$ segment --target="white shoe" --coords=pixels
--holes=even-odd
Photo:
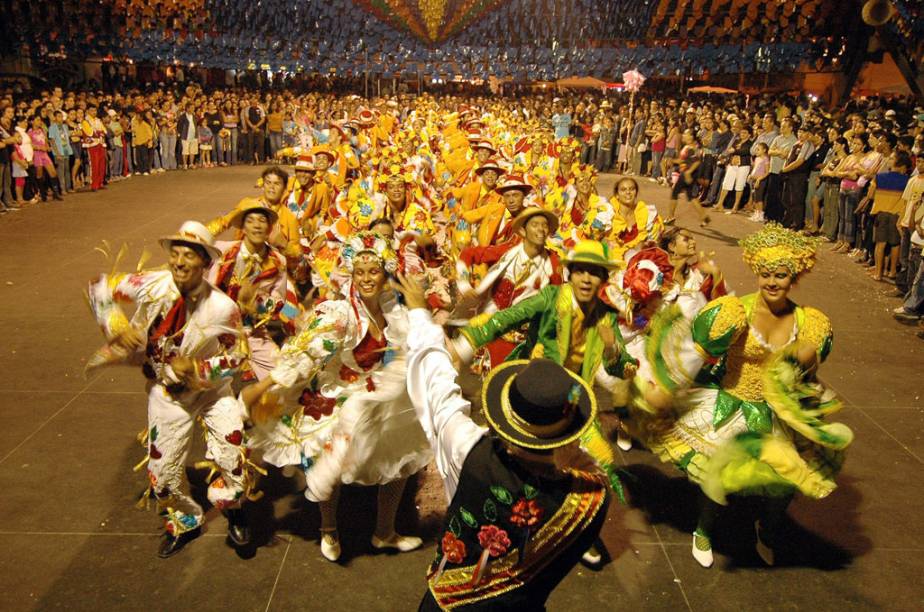
[[[143,174],[144,176],[148,176],[151,174],[148,172],[144,172]]]
[[[759,521],[755,521],[756,541],[755,550],[767,566],[774,566],[775,557],[773,549],[764,542],[761,538],[761,530]]]
[[[596,549],[596,547],[592,547],[583,553],[582,557],[582,561],[586,564],[594,567],[598,565],[602,562],[602,555],[599,550]]]
[[[371,536],[371,546],[376,549],[396,549],[402,552],[408,552],[417,549],[423,544],[420,538],[412,536],[405,536],[395,533],[385,540],[375,535]]]
[[[704,536],[699,535],[695,532],[693,533],[692,550],[692,554],[695,560],[704,568],[710,568],[714,563],[714,557],[711,546],[710,540]],[[704,550],[699,547],[704,545],[709,547]],[[700,538],[700,546],[697,545],[697,539]]]
[[[623,451],[627,451],[631,450],[633,443],[632,438],[621,428],[617,428],[617,447]]]
[[[332,562],[337,562],[341,554],[341,548],[338,535],[336,531],[323,533],[322,532],[320,544],[322,556]]]

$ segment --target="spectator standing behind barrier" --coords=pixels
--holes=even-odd
[[[70,193],[74,191],[70,169],[70,158],[73,154],[71,143],[71,135],[68,127],[64,122],[67,114],[62,110],[56,110],[53,114],[53,120],[48,130],[48,138],[51,150],[53,154],[60,190],[64,193]]]
[[[805,161],[809,171],[807,186],[807,192],[805,200],[805,222],[808,232],[813,235],[820,233],[821,223],[821,207],[825,191],[825,186],[821,180],[820,173],[825,166],[831,149],[831,145],[826,138],[824,130],[819,127],[812,127],[809,131],[809,139],[814,148],[813,154]]]
[[[199,153],[198,126],[192,103],[187,103],[184,113],[179,116],[178,123],[178,136],[181,140],[183,169],[195,168],[196,157]]]
[[[54,200],[62,200],[62,195],[57,179],[57,174],[54,163],[49,153],[51,151],[44,122],[41,116],[35,115],[32,120],[32,124],[29,134],[33,147],[33,165],[35,169],[35,177],[37,186],[43,202],[47,200],[47,192],[50,187]]]
[[[814,147],[809,139],[810,134],[807,128],[799,125],[797,133],[797,140],[790,149],[784,165],[780,170],[781,184],[781,199],[784,207],[783,222],[784,227],[795,230],[801,230],[804,224],[807,183],[810,169],[808,160],[814,151]]]
[[[839,218],[839,202],[840,180],[836,173],[841,164],[848,154],[848,141],[843,137],[837,135],[837,130],[831,128],[829,136],[832,140],[831,148],[827,157],[825,165],[820,174],[824,191],[823,210],[823,220],[821,232],[829,242],[835,242],[837,237]]]
[[[153,143],[153,129],[139,109],[132,113],[131,124],[132,141],[135,157],[137,163],[135,175],[150,175],[151,162],[150,159],[151,152],[150,150]]]
[[[17,141],[12,124],[15,109],[10,105],[0,109],[0,204],[2,204],[2,212],[7,212],[20,208],[13,198],[12,187],[12,152]]]
[[[270,157],[275,158],[276,152],[283,147],[283,131],[284,111],[282,101],[276,101],[271,110],[266,117],[266,127],[268,132],[270,149]]]
[[[208,160],[210,167],[217,166],[222,162],[224,151],[223,140],[218,136],[223,127],[223,120],[218,108],[214,102],[210,101],[206,108],[206,112],[204,116],[204,122],[212,133],[212,150]]]
[[[901,199],[903,211],[899,224],[901,239],[899,258],[900,271],[896,281],[898,292],[903,296],[909,291],[911,283],[915,276],[920,259],[920,254],[915,255],[914,250],[921,250],[913,244],[911,238],[916,226],[924,216],[924,207],[921,203],[924,192],[924,155],[919,155],[916,160],[916,172],[908,182],[902,195]]]
[[[737,134],[729,144],[722,156],[727,159],[725,172],[722,182],[721,191],[717,203],[721,206],[729,192],[735,192],[733,207],[725,212],[728,214],[734,214],[739,210],[741,201],[751,168],[751,156],[750,152],[753,144],[748,127],[741,127]]]
[[[228,130],[230,147],[228,148],[223,148],[223,157],[222,162],[227,165],[238,163],[239,130],[240,118],[238,113],[233,104],[230,100],[226,100],[222,106],[222,124],[224,129]]]
[[[874,265],[870,273],[874,280],[881,281],[885,279],[895,282],[897,274],[898,255],[901,238],[899,227],[899,217],[903,211],[902,196],[910,178],[911,162],[907,153],[894,154],[888,171],[878,173],[870,186],[868,197],[872,199],[872,208],[869,213],[873,220]],[[888,250],[888,272],[885,271],[886,246]]]
[[[107,132],[98,116],[99,107],[91,106],[86,110],[86,116],[82,122],[83,140],[82,145],[86,150],[89,159],[91,190],[96,191],[104,187],[105,175],[106,151],[105,137]]]
[[[608,114],[604,116],[602,125],[597,137],[597,153],[595,163],[595,167],[598,172],[606,172],[611,168],[613,159],[612,155],[616,137],[616,131],[614,126],[612,117]]]
[[[764,202],[764,212],[767,220],[781,222],[783,218],[782,187],[782,178],[780,173],[789,156],[791,149],[798,139],[793,132],[794,125],[792,119],[787,118],[780,122],[780,132],[769,145],[770,165]]]

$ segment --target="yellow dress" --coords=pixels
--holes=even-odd
[[[657,383],[674,393],[676,413],[639,419],[631,433],[665,461],[676,464],[716,502],[725,503],[728,493],[786,496],[798,491],[814,498],[823,498],[835,489],[834,479],[854,434],[841,423],[826,423],[822,418],[841,408],[831,392],[799,371],[789,351],[797,340],[814,345],[821,361],[831,349],[832,331],[829,319],[817,309],[796,307],[793,331],[785,347],[772,348],[751,324],[757,296],[753,294],[743,297],[725,296],[712,301],[690,322],[674,307],[655,320],[646,349]]]

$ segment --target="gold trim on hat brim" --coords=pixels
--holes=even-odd
[[[576,374],[566,369],[567,374],[578,384],[580,384],[587,398],[588,408],[586,421],[570,434],[562,438],[544,441],[532,433],[524,433],[511,422],[501,423],[492,415],[488,397],[493,385],[504,383],[498,393],[498,398],[503,402],[504,393],[509,391],[508,382],[529,363],[529,360],[513,360],[502,364],[490,371],[482,386],[482,411],[490,427],[499,437],[518,447],[537,450],[549,450],[565,446],[577,440],[590,426],[596,417],[597,411],[596,399],[592,389],[586,382]],[[581,407],[582,402],[579,400],[577,408],[568,424],[573,424],[579,415],[583,415]],[[501,373],[509,377],[502,381],[497,378]],[[497,408],[503,413],[503,404]]]

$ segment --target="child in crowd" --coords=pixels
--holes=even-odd
[[[752,168],[748,178],[751,189],[751,204],[754,212],[749,218],[752,222],[764,222],[764,204],[766,189],[766,179],[769,173],[769,149],[766,143],[761,142],[756,145],[756,154],[754,158]]]
[[[903,212],[902,195],[910,178],[911,164],[909,156],[905,153],[897,153],[892,155],[890,171],[878,173],[871,184],[867,198],[872,199],[872,208],[870,214],[874,221],[873,232],[874,246],[874,265],[869,274],[877,281],[888,280],[895,283],[897,274],[898,250],[901,240],[899,229],[899,215]],[[889,246],[888,271],[884,275],[886,246]]]

